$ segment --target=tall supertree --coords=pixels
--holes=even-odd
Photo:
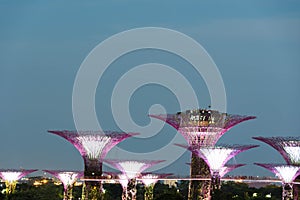
[[[145,200],[153,200],[153,193],[154,187],[157,182],[160,178],[164,178],[171,175],[172,174],[155,174],[147,173],[149,174],[144,174],[139,178],[143,183],[145,188],[144,199]]]
[[[242,152],[258,146],[259,145],[223,145],[211,147],[200,147],[196,145],[190,146],[176,144],[179,146],[186,148],[191,151],[199,157],[201,157],[206,163],[209,167],[211,176],[211,188],[210,193],[212,193],[216,190],[219,190],[221,186],[220,181],[221,177],[226,171],[223,170],[228,170],[231,168],[225,169],[224,167],[227,162],[236,155]],[[210,197],[207,198],[210,199]]]
[[[188,110],[183,112],[179,112],[175,114],[159,115],[148,115],[150,116],[164,121],[169,124],[177,130],[186,140],[189,145],[208,146],[214,146],[223,134],[236,125],[244,121],[257,118],[253,116],[245,116],[228,114],[213,110],[201,109],[196,109],[194,110]],[[189,190],[189,200],[207,199],[209,195],[209,190],[210,186],[209,181],[202,182],[198,181],[190,181]],[[190,175],[192,179],[200,176],[204,177],[209,177],[209,169],[207,165],[203,160],[193,153],[192,152],[191,159]]]
[[[73,188],[74,183],[81,177],[83,176],[83,172],[81,171],[68,171],[50,170],[42,170],[54,176],[59,179],[62,183],[64,187],[64,200],[72,200],[73,198],[72,190]]]
[[[281,180],[282,182],[282,200],[293,200],[293,181],[294,181],[296,177],[300,175],[300,166],[291,165],[285,164],[268,164],[254,163],[257,165],[265,168],[276,174]]]
[[[136,200],[136,179],[141,176],[141,173],[148,168],[163,161],[163,160],[152,161],[148,160],[135,161],[133,160],[106,160],[104,161],[118,169],[123,173],[119,176],[121,185],[123,186],[122,200]]]
[[[47,132],[55,134],[64,138],[68,141],[75,146],[75,147],[80,153],[84,161],[84,180],[85,178],[82,194],[82,200],[96,200],[102,198],[102,186],[101,181],[94,181],[93,179],[102,179],[102,168],[103,160],[109,151],[116,145],[125,139],[137,134],[135,133],[127,133],[108,131],[70,131],[64,130],[62,131],[49,131]]]
[[[252,138],[263,142],[264,142],[272,147],[280,153],[283,157],[287,164],[296,165],[300,165],[300,137],[282,137],[278,136],[276,137],[254,137]],[[299,192],[299,186],[295,185],[294,186],[294,198],[298,200]]]
[[[287,163],[287,164],[300,165],[300,138],[299,136],[297,137],[254,137],[252,138],[266,143],[267,144],[268,144],[279,152],[283,157]]]
[[[0,177],[5,181],[6,189],[6,195],[8,196],[13,193],[14,193],[16,186],[18,180],[27,175],[33,172],[37,171],[37,169],[22,170],[8,169],[0,169]]]

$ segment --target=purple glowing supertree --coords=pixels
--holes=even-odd
[[[59,179],[62,183],[64,187],[64,200],[72,200],[73,198],[72,191],[74,183],[81,177],[83,176],[83,172],[81,171],[68,171],[50,170],[43,170],[43,171],[48,173],[54,176]]]
[[[159,119],[164,121],[169,124],[177,130],[186,140],[189,145],[206,146],[214,146],[223,134],[236,125],[244,121],[257,118],[253,116],[245,116],[228,114],[213,110],[199,109],[189,110],[183,112],[179,112],[175,114],[159,115],[148,115],[151,117]],[[189,199],[192,200],[207,198],[209,191],[209,182],[204,182],[202,185],[200,181],[190,181],[189,190]],[[209,176],[209,171],[208,167],[204,161],[192,152],[191,160],[190,175],[192,179],[200,175],[204,177]]]
[[[135,200],[136,198],[136,179],[140,176],[143,171],[152,166],[161,162],[163,162],[163,160],[152,161],[146,160],[137,161],[131,160],[105,160],[105,162],[113,166],[118,169],[123,173],[119,176],[120,182],[123,188],[122,199],[123,200]]]
[[[224,175],[226,169],[224,169],[225,164],[232,158],[236,155],[242,152],[253,148],[258,147],[258,145],[226,145],[210,147],[200,147],[195,145],[193,146],[180,145],[178,144],[176,145],[186,148],[191,151],[195,153],[195,154],[203,159],[209,167],[211,175],[211,192],[212,192],[217,189],[220,189],[220,183],[221,175]]]
[[[14,193],[16,186],[18,180],[27,175],[30,173],[37,171],[37,169],[23,170],[5,169],[0,169],[0,177],[5,181],[6,187],[6,195],[10,195],[10,194]]]
[[[282,182],[282,200],[293,200],[293,182],[298,175],[300,175],[300,166],[291,165],[283,164],[268,164],[254,163],[257,165],[265,168],[276,174],[281,180]]]
[[[98,179],[102,177],[102,166],[103,160],[109,151],[116,145],[125,139],[137,134],[135,133],[124,133],[109,131],[69,131],[65,130],[63,131],[47,131],[54,134],[55,134],[64,138],[74,145],[80,153],[83,158],[84,162],[84,178],[89,180],[85,180],[82,195],[82,199],[85,200],[98,199],[102,194],[102,185],[100,181],[93,181],[90,179]]]
[[[147,200],[153,200],[153,192],[155,184],[160,178],[164,178],[173,174],[153,174],[149,173],[147,174],[141,174],[143,175],[139,178],[143,183],[145,187],[144,199]]]
[[[268,144],[278,151],[283,157],[287,163],[287,164],[300,165],[300,137],[254,137],[252,138],[263,142],[264,142]]]

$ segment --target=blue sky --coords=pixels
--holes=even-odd
[[[149,26],[170,28],[181,32],[193,38],[207,50],[220,70],[226,89],[228,113],[255,115],[258,119],[243,123],[232,129],[221,138],[221,143],[250,143],[261,144],[260,148],[251,150],[242,154],[235,159],[238,163],[269,162],[284,162],[278,153],[270,147],[251,139],[252,136],[273,136],[280,135],[297,136],[300,132],[299,102],[300,98],[300,3],[294,0],[280,1],[228,1],[224,2],[212,1],[192,1],[188,3],[179,1],[100,1],[0,1],[0,125],[1,129],[0,168],[77,169],[82,169],[82,161],[77,151],[63,139],[47,134],[47,129],[75,129],[72,114],[72,90],[77,71],[87,54],[99,43],[112,35],[129,29]],[[110,95],[115,82],[124,73],[136,65],[151,62],[163,63],[173,67],[190,80],[199,98],[201,107],[207,107],[210,101],[207,89],[201,76],[196,74],[185,61],[169,53],[151,50],[131,53],[114,62],[99,83],[96,96],[97,115],[106,129],[117,129],[110,111]],[[139,89],[132,97],[130,107],[133,118],[140,126],[149,123],[147,116],[149,107],[153,104],[160,103],[171,113],[178,111],[178,103],[173,95],[168,89],[155,85],[149,85]],[[152,150],[170,140],[176,133],[172,128],[165,126],[161,133],[147,140],[132,139],[125,142],[120,146],[136,152]],[[183,164],[188,161],[189,153],[186,153],[174,164],[163,170],[173,173],[185,175],[189,169]],[[269,174],[263,169],[250,165],[234,171],[234,173],[254,175]]]

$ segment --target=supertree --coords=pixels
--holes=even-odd
[[[64,200],[72,200],[73,198],[72,191],[74,183],[81,177],[83,176],[83,172],[81,171],[68,171],[50,170],[42,170],[54,176],[59,179],[62,183],[64,187]]]
[[[214,193],[214,190],[219,190],[221,186],[220,182],[221,176],[225,174],[227,170],[230,170],[230,168],[224,168],[225,164],[233,157],[238,154],[242,152],[258,146],[259,145],[223,145],[211,147],[205,146],[207,147],[200,147],[196,145],[190,146],[189,146],[177,144],[176,145],[186,148],[191,151],[204,160],[209,167],[211,176],[211,188],[210,193]],[[239,166],[237,165],[238,166],[231,168],[233,169]],[[208,199],[210,198],[209,196]]]
[[[293,137],[289,136],[285,137],[278,136],[276,137],[254,137],[252,138],[263,142],[269,145],[279,152],[283,157],[287,164],[296,165],[300,165],[300,137]],[[294,186],[294,195],[295,199],[298,199],[299,194],[299,186],[295,185]]]
[[[8,169],[0,169],[0,177],[5,181],[6,189],[6,195],[8,196],[13,193],[14,193],[16,186],[18,180],[27,175],[30,173],[37,171],[37,169],[22,170]]]
[[[293,200],[293,182],[295,179],[300,173],[300,166],[291,165],[285,164],[268,164],[254,163],[257,165],[265,168],[276,174],[281,180],[282,182],[282,200]]]
[[[82,192],[82,200],[94,200],[102,198],[102,186],[101,181],[94,181],[93,179],[102,179],[102,168],[103,160],[109,151],[116,145],[125,139],[137,134],[135,133],[127,133],[108,131],[70,131],[64,130],[62,131],[49,131],[47,132],[55,134],[64,138],[68,141],[75,146],[75,147],[80,153],[84,161],[84,184]]]
[[[119,175],[120,183],[123,187],[122,200],[135,200],[136,198],[136,179],[140,176],[143,171],[152,166],[161,162],[163,162],[163,160],[152,161],[148,160],[135,161],[133,160],[105,160],[105,162],[113,166],[118,169],[122,172],[122,175]]]
[[[299,136],[297,137],[254,137],[252,138],[263,142],[264,142],[268,144],[279,152],[283,157],[287,163],[287,164],[300,165],[300,138]]]
[[[196,109],[194,110],[188,110],[183,112],[179,112],[175,114],[159,115],[148,115],[150,116],[164,121],[169,124],[177,130],[186,140],[189,145],[208,146],[214,146],[222,135],[234,126],[244,121],[256,118],[257,117],[251,116],[234,115],[220,112],[215,110],[205,109]],[[189,200],[193,200],[204,199],[208,198],[209,194],[209,188],[210,186],[209,181],[202,182],[198,181],[190,181],[189,190]],[[193,153],[192,152],[191,159],[190,175],[192,179],[200,175],[203,177],[209,177],[209,168],[203,160]]]
[[[144,199],[147,200],[153,200],[153,193],[154,187],[157,182],[160,178],[164,178],[173,174],[153,174],[149,173],[147,174],[141,174],[143,175],[139,178],[143,183],[145,187]]]

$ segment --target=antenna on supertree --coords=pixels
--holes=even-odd
[[[136,133],[128,133],[109,131],[70,131],[64,130],[62,131],[49,131],[47,132],[55,134],[64,138],[68,141],[75,146],[75,147],[80,153],[84,161],[84,180],[85,178],[82,194],[82,199],[85,200],[96,199],[100,196],[102,196],[102,186],[101,181],[94,181],[91,179],[100,179],[102,176],[102,166],[103,160],[109,151],[116,145],[125,139],[138,134]]]
[[[275,175],[281,179],[282,183],[282,200],[292,200],[293,198],[293,182],[298,175],[300,175],[300,166],[291,165],[285,164],[269,164],[253,163],[255,164],[262,167],[267,169],[272,172],[276,174]]]
[[[252,138],[263,142],[269,145],[279,152],[283,157],[288,164],[300,165],[300,138],[299,136],[297,137],[254,137]]]
[[[37,169],[22,170],[8,169],[0,169],[0,177],[5,181],[6,189],[6,195],[8,196],[13,193],[14,193],[16,186],[18,180],[27,175],[33,172],[38,171]]]
[[[135,161],[133,160],[105,160],[105,162],[113,166],[118,169],[123,173],[118,177],[120,178],[121,177],[122,178],[121,182],[120,182],[123,188],[122,199],[123,200],[136,200],[136,179],[140,176],[143,171],[152,166],[161,162],[163,162],[163,160],[152,161],[148,160]],[[127,181],[123,179],[125,178],[123,177],[126,177]]]
[[[74,183],[81,177],[83,176],[83,172],[81,171],[69,171],[51,170],[42,170],[54,176],[61,181],[64,187],[64,196],[63,200],[72,200],[73,198],[72,191]]]
[[[155,174],[147,173],[145,174],[141,174],[143,175],[139,178],[143,183],[145,187],[144,199],[147,200],[153,200],[153,193],[154,187],[156,183],[160,178],[164,178],[173,174]]]
[[[249,116],[235,115],[224,113],[214,110],[210,109],[202,109],[188,110],[183,112],[179,112],[175,114],[159,115],[148,115],[151,117],[159,119],[166,122],[177,130],[186,140],[189,145],[208,146],[214,146],[223,134],[236,125],[244,121],[257,118],[254,116]],[[189,190],[189,199],[194,198],[202,199],[207,198],[210,186],[208,182],[190,181]],[[205,177],[209,176],[209,168],[203,160],[193,153],[192,152],[191,159],[191,167],[190,174],[191,178],[194,178],[201,174],[204,178]],[[201,195],[199,191],[203,190]]]
[[[209,167],[211,175],[211,194],[212,192],[213,194],[214,190],[219,190],[221,186],[220,181],[221,177],[226,171],[224,173],[224,167],[227,162],[232,158],[238,154],[242,152],[253,148],[258,147],[258,145],[226,145],[210,147],[200,147],[195,145],[193,146],[189,146],[177,144],[175,145],[183,147],[193,152],[200,157],[206,162]]]

